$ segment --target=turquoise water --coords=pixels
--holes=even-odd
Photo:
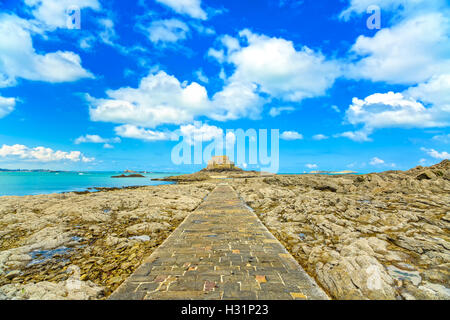
[[[151,181],[152,178],[160,178],[173,175],[178,175],[182,173],[152,173],[142,174],[146,178],[110,178],[114,175],[122,174],[124,172],[0,172],[0,196],[11,195],[19,196],[56,193],[74,191],[84,191],[89,188],[102,187],[114,187],[137,186],[166,184],[170,182],[156,181]]]

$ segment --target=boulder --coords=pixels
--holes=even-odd
[[[164,222],[160,223],[156,222],[146,222],[142,223],[136,224],[127,228],[126,230],[129,236],[138,236],[142,235],[149,234],[151,235],[152,233],[161,231],[168,230],[170,229],[170,225],[168,223]]]
[[[416,178],[418,180],[430,180],[435,179],[438,177],[430,170],[426,170],[417,175]]]

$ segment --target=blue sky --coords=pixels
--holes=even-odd
[[[450,157],[450,6],[446,0],[353,0],[331,1],[250,0],[246,1],[169,0],[129,1],[74,0],[5,0],[0,5],[0,168],[43,168],[73,170],[123,170],[195,171],[205,165],[175,165],[170,152],[179,143],[172,138],[175,132],[200,135],[206,145],[231,129],[279,129],[279,172],[308,172],[312,170],[352,170],[360,172],[384,171],[437,163]],[[80,8],[80,30],[67,24],[67,11],[72,5]],[[368,28],[367,21],[377,11],[367,11],[374,5],[380,9],[380,28]],[[249,169],[259,169],[258,165],[243,163]]]

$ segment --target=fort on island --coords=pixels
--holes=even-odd
[[[206,170],[232,170],[236,169],[234,162],[230,161],[228,157],[229,156],[221,155],[219,156],[213,156],[208,162],[208,164]]]

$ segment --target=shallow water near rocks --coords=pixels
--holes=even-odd
[[[68,248],[68,247],[63,246],[58,248],[50,250],[34,250],[28,254],[32,257],[32,261],[26,266],[29,267],[38,264],[43,263],[51,259],[56,255],[63,255],[73,250],[72,248]]]
[[[131,240],[137,240],[147,242],[145,241],[150,241],[150,236],[146,235],[142,235],[138,236],[133,236],[128,238]]]
[[[420,277],[419,272],[415,271],[409,271],[403,270],[391,265],[387,267],[387,268],[389,275],[395,279],[400,280],[408,280],[412,282],[413,284],[417,286],[422,280],[421,275]]]
[[[162,178],[170,175],[175,176],[181,173],[150,173],[144,174],[146,179],[127,178],[115,179],[110,177],[120,172],[85,172],[81,174],[78,172],[21,172],[15,171],[13,172],[0,172],[0,196],[6,196],[11,195],[18,196],[46,194],[75,191],[80,192],[96,190],[97,187],[117,188],[121,188],[129,186],[145,186],[171,184],[174,182],[160,181],[153,181],[154,178]]]

